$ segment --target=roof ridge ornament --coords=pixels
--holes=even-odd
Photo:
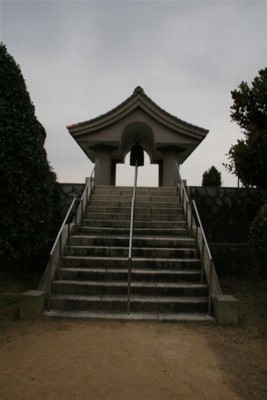
[[[144,93],[144,91],[142,87],[141,86],[137,86],[134,90],[133,94],[134,92],[134,94],[140,92]]]

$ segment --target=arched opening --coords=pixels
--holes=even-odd
[[[116,163],[116,177],[115,186],[132,186],[134,182],[134,167],[130,165],[130,151],[132,147],[136,142],[137,138],[140,138],[140,143],[144,150],[144,166],[138,168],[138,178],[137,185],[145,187],[158,187],[159,179],[158,177],[159,169],[157,164],[151,164],[151,160],[153,163],[154,139],[154,132],[148,124],[140,121],[134,121],[125,126],[121,138],[121,145],[120,149],[124,163]]]
[[[125,126],[121,136],[121,150],[125,158],[126,154],[131,150],[132,146],[136,143],[136,139],[138,138],[140,139],[140,143],[146,153],[150,155],[153,153],[155,140],[154,137],[154,133],[151,127],[147,124],[143,122],[139,121],[134,121],[136,122],[132,122]]]
[[[154,164],[150,164],[150,160],[149,156],[145,151],[144,158],[144,166],[138,168],[138,175],[137,186],[148,187],[158,187],[158,179],[159,170],[158,165]],[[126,155],[124,164],[118,162],[116,169],[116,186],[133,186],[134,180],[134,167],[130,166],[130,153],[129,151],[127,155]]]

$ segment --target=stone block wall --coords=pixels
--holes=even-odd
[[[250,247],[248,244],[248,237],[251,224],[257,213],[260,206],[267,202],[267,192],[259,191],[255,189],[237,188],[190,187],[189,187],[187,189],[190,199],[195,200],[203,226],[212,254],[217,272],[219,276],[228,275],[253,275],[255,268],[253,255]]]
[[[187,187],[189,198],[195,200],[203,225],[207,239],[211,242],[230,242],[235,243],[246,242],[248,237],[249,228],[258,211],[259,207],[267,201],[267,192],[259,191],[255,189],[235,188],[195,187]]]
[[[60,183],[61,194],[61,198],[63,210],[63,216],[65,216],[72,202],[74,197],[76,197],[80,198],[85,188],[85,184],[64,183]]]

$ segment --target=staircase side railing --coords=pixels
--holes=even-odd
[[[97,177],[98,161],[97,161],[90,176],[87,180],[84,191],[80,199],[78,207],[77,208],[78,197],[74,198],[67,212],[63,222],[60,228],[55,241],[49,255],[48,262],[37,289],[45,292],[47,300],[47,308],[50,309],[51,295],[51,285],[57,271],[58,275],[58,278],[61,279],[61,262],[65,247],[69,252],[70,237],[72,232],[76,231],[81,226],[84,215],[97,181]]]
[[[222,294],[222,292],[212,257],[202,224],[196,204],[194,200],[191,203],[188,197],[184,182],[181,178],[178,163],[176,163],[177,175],[177,187],[178,193],[184,213],[191,235],[195,236],[197,242],[197,246],[201,259],[201,283],[203,283],[205,274],[207,282],[208,282],[209,290],[208,313],[211,313],[212,306],[212,302],[215,296]]]
[[[97,183],[98,169],[98,161],[96,161],[95,165],[89,178],[87,178],[86,185],[83,193],[80,200],[80,203],[76,211],[75,218],[74,216],[75,225],[75,229],[76,229],[82,225],[84,216],[86,213],[87,208],[90,202],[91,196]]]
[[[133,190],[133,194],[131,204],[131,210],[130,229],[129,242],[128,263],[128,274],[127,295],[127,312],[129,315],[130,311],[130,306],[131,286],[131,282],[132,252],[133,233],[134,229],[135,210],[136,194],[137,178],[138,168],[136,163],[135,168],[134,185]]]

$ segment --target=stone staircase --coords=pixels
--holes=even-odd
[[[61,279],[52,283],[51,308],[45,315],[56,316],[102,318],[212,321],[211,317],[207,315],[208,305],[208,287],[206,283],[200,283],[201,264],[196,247],[196,242],[188,232],[175,188],[137,188],[135,220],[133,242],[133,251],[131,283],[130,314],[127,313],[128,251],[132,188],[124,187],[97,186],[93,195],[81,228],[70,237],[70,245],[62,260]]]

